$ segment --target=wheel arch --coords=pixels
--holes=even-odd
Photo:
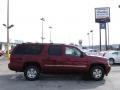
[[[112,57],[110,58],[109,57],[109,61],[111,59],[114,61],[116,60]]]
[[[37,66],[41,71],[41,65],[37,62],[25,62],[23,68],[24,71],[26,67],[30,66],[34,65],[32,66]]]
[[[110,59],[109,57],[109,63],[111,59],[112,61],[113,59],[113,64],[114,64],[118,61],[115,61],[115,58],[111,57]]]
[[[105,73],[106,73],[106,69],[104,64],[95,63],[91,65],[90,64],[89,73],[91,69],[91,68],[95,66],[99,66],[103,68]]]

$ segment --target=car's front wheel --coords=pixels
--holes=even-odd
[[[99,66],[93,66],[90,70],[90,77],[94,80],[99,81],[97,80],[102,80],[104,77],[104,71],[103,67]]]
[[[36,66],[35,66],[29,65],[31,66],[27,66],[24,71],[24,75],[27,80],[33,81],[39,78],[40,74],[40,71],[38,67]]]

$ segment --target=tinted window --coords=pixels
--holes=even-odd
[[[112,54],[118,55],[118,52],[113,52]]]
[[[62,47],[58,45],[51,45],[50,47],[49,45],[48,51],[48,55],[53,55],[58,56],[62,55]]]
[[[88,52],[97,52],[97,50],[91,50]]]
[[[25,46],[21,45],[18,45],[15,49],[13,53],[14,54],[25,54]]]
[[[37,55],[41,53],[43,48],[43,46],[39,45],[18,45],[15,49],[13,53],[13,54],[24,55]]]
[[[30,46],[26,48],[26,52],[25,53],[27,54],[36,55],[41,53],[42,49],[42,47],[41,49],[39,45],[33,45],[35,46]]]

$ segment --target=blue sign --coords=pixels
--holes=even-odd
[[[106,29],[106,23],[100,23],[100,29]]]

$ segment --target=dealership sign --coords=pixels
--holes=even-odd
[[[110,8],[108,7],[103,7],[99,8],[95,8],[95,22],[100,23],[105,23],[110,22]]]

